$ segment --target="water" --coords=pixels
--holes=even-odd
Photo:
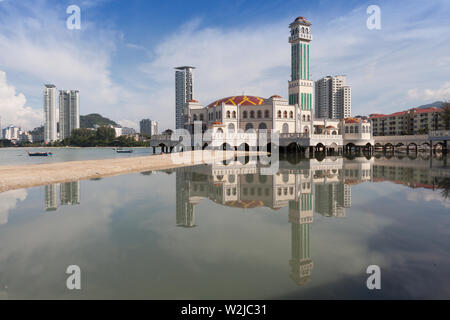
[[[70,161],[91,160],[131,157],[153,155],[153,148],[124,148],[127,149],[133,149],[133,153],[129,154],[120,154],[113,150],[113,147],[97,148],[91,148],[0,148],[0,161],[1,165],[22,165]],[[43,152],[48,151],[53,153],[53,155],[49,157],[29,157],[26,151],[33,152]],[[160,153],[160,148],[156,148],[156,153]]]
[[[159,172],[148,172],[5,192],[0,195],[0,297],[12,299],[58,298],[227,299],[300,299],[315,298],[336,299],[359,298],[369,299],[450,298],[450,201],[445,196],[448,191],[450,170],[442,159],[429,159],[425,157],[413,160],[403,157],[357,159],[327,158],[321,161],[291,159],[281,162],[278,173],[268,176],[259,174],[260,169],[254,162],[206,165]],[[81,269],[82,288],[79,292],[66,290],[66,267],[77,264]],[[381,290],[368,291],[366,267],[377,264],[381,269]]]

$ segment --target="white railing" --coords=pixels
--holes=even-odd
[[[445,137],[443,136],[447,137],[450,136],[450,130],[439,130],[437,131],[431,131],[429,135],[431,137]]]
[[[403,135],[399,136],[395,135],[390,135],[392,136],[375,136],[373,137],[375,141],[401,141],[420,140],[428,140],[429,136],[427,135]]]
[[[281,138],[309,138],[309,134],[307,133],[280,133],[279,136]]]
[[[343,139],[342,135],[335,135],[317,134],[312,134],[310,138],[313,139],[326,139],[341,140]]]

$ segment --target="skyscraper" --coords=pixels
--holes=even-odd
[[[320,118],[326,118],[339,119],[346,118],[351,116],[351,88],[346,85],[346,75],[338,75],[336,76],[327,76],[315,82],[315,96],[316,116]]]
[[[64,139],[69,137],[74,129],[80,128],[79,91],[75,90],[59,90],[59,125],[60,139]]]
[[[148,135],[150,137],[153,135],[158,134],[158,122],[153,120],[147,119],[142,119],[140,122],[140,133]]]
[[[185,104],[189,101],[193,99],[193,71],[194,67],[188,66],[183,66],[175,68],[175,86],[176,98],[175,96],[176,104],[176,129],[183,128],[184,126],[183,109]]]
[[[56,85],[48,84],[44,86],[43,96],[44,100],[44,142],[49,143],[57,140],[57,125],[56,102]]]

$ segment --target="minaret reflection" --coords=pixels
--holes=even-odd
[[[312,259],[311,236],[311,227],[314,221],[314,211],[326,217],[346,217],[346,208],[351,207],[351,185],[370,180],[373,160],[362,158],[349,161],[341,158],[328,157],[320,161],[316,159],[304,159],[295,163],[281,161],[278,172],[273,175],[260,175],[261,167],[254,158],[244,163],[237,161],[213,163],[215,164],[180,168],[176,169],[176,221],[178,227],[196,227],[194,217],[195,205],[206,199],[225,206],[244,208],[266,207],[276,210],[289,206],[289,216],[288,220],[291,225],[291,243],[290,276],[296,284],[302,285],[311,280],[314,264]]]

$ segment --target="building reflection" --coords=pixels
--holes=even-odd
[[[58,184],[45,185],[45,211],[56,211],[58,208],[58,188],[59,186],[60,204],[63,205],[79,205],[81,196],[80,187],[80,181],[73,181],[75,182],[70,182]]]
[[[281,160],[278,172],[273,175],[261,175],[261,169],[256,160],[223,162],[213,164],[175,169],[177,193],[176,217],[177,227],[195,227],[195,205],[206,199],[222,205],[238,208],[247,208],[266,207],[276,210],[287,206],[289,210],[289,222],[291,226],[291,242],[290,277],[301,286],[311,280],[314,263],[311,248],[310,230],[314,220],[314,214],[332,218],[346,218],[346,210],[352,206],[352,186],[360,183],[389,180],[397,183],[399,181],[409,186],[435,187],[433,177],[429,175],[430,168],[416,167],[405,168],[402,161],[396,166],[396,159],[380,159],[361,157],[350,159],[339,157],[329,157],[322,159],[303,159],[292,162]]]

